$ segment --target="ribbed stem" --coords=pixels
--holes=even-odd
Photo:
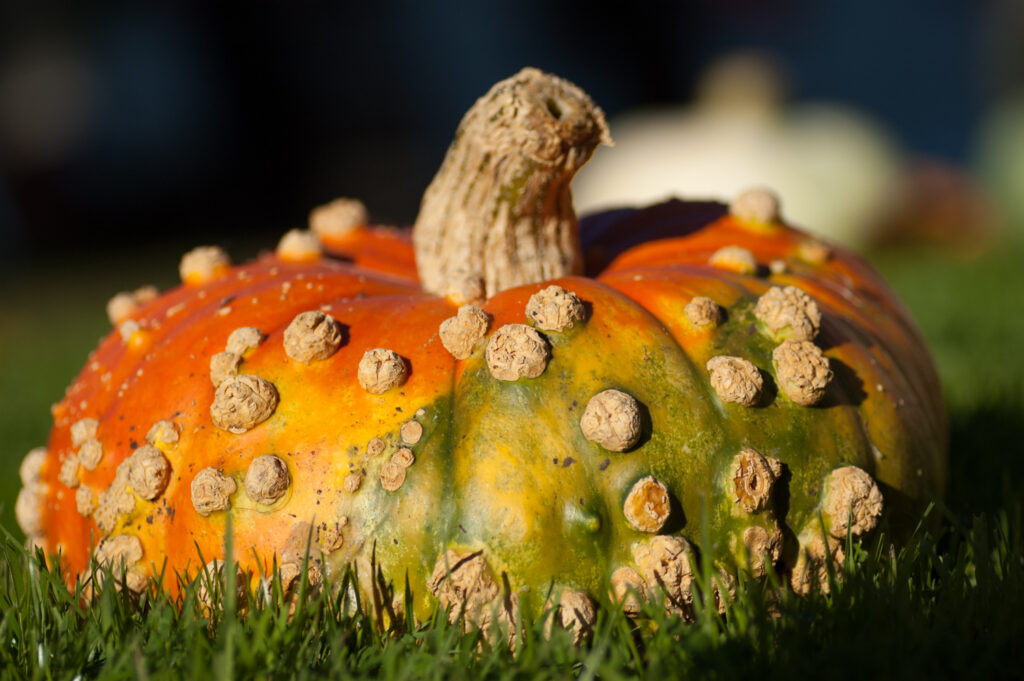
[[[528,67],[513,77],[498,83],[465,114],[438,174],[425,192],[412,235],[421,282],[425,291],[464,299],[476,297],[466,291],[482,292],[487,297],[510,287],[541,281],[582,271],[577,219],[571,202],[570,181],[600,143],[611,143],[603,113],[582,90],[566,81]]]

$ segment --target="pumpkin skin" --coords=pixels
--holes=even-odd
[[[578,295],[586,316],[564,332],[543,332],[551,357],[539,377],[497,381],[488,367],[484,340],[463,360],[455,360],[439,338],[439,326],[459,308],[449,299],[421,292],[408,233],[363,225],[324,241],[331,257],[266,254],[250,264],[221,268],[202,281],[190,281],[141,306],[130,319],[138,325],[107,336],[53,412],[54,426],[37,482],[25,489],[19,507],[36,501],[42,532],[25,532],[64,562],[71,576],[88,573],[91,551],[118,536],[136,536],[143,556],[127,565],[135,576],[165,575],[162,588],[174,592],[208,560],[223,557],[229,515],[239,567],[252,581],[298,563],[309,539],[316,569],[330,577],[354,565],[365,602],[378,604],[380,582],[398,607],[408,583],[415,617],[427,618],[437,603],[461,612],[460,603],[439,577],[481,558],[483,575],[467,590],[500,610],[529,593],[535,608],[553,594],[598,599],[621,568],[640,569],[637,551],[661,536],[682,537],[717,558],[726,574],[749,566],[745,531],[756,526],[777,539],[771,562],[806,587],[802,566],[814,559],[832,471],[854,465],[878,482],[893,528],[901,533],[945,487],[945,423],[937,377],[923,342],[906,312],[864,260],[841,248],[827,249],[782,222],[736,217],[719,203],[672,203],[596,215],[581,224],[587,274],[509,288],[480,303],[490,317],[488,337],[508,324],[526,324],[529,297],[553,284]],[[757,299],[774,286],[796,286],[814,299],[823,314],[818,343],[835,374],[821,403],[807,408],[787,399],[775,384],[771,339],[753,315]],[[77,450],[70,429],[83,418],[96,418],[104,456],[93,470],[77,467],[78,483],[98,493],[116,483],[118,467],[141,446],[154,423],[169,419],[179,435],[176,442],[155,442],[171,468],[166,487],[153,501],[130,491],[134,504],[106,533],[79,506],[60,469]],[[263,378],[275,387],[280,400],[270,417],[239,435],[215,426],[210,413],[216,390],[210,379],[210,361],[239,327],[257,327],[267,337],[244,355],[239,373]],[[608,388],[623,391],[640,403],[641,439],[624,452],[610,451],[585,437],[580,421],[589,400]],[[284,332],[296,316],[311,309],[327,312],[342,325],[341,346],[327,358],[306,364],[288,357]],[[721,354],[752,361],[766,380],[765,398],[754,408],[722,401],[709,379],[706,362]],[[736,496],[734,459],[746,447],[778,462],[774,489],[761,509],[745,511]],[[631,489],[649,475],[668,488],[668,518],[656,532],[637,530],[623,514]],[[409,372],[405,382],[378,395],[363,389],[356,371],[365,351],[387,348],[401,355]],[[273,503],[259,503],[246,488],[246,473],[254,458],[276,455],[287,466],[287,490]],[[229,508],[202,515],[193,504],[191,485],[199,472],[212,467],[235,482]],[[696,296],[708,297],[726,311],[721,325],[696,329],[683,309]],[[708,263],[719,249],[736,245],[752,253],[759,271],[744,275]],[[396,490],[381,482],[394,453],[406,446],[415,458]],[[422,425],[422,436],[403,443],[402,426],[412,420]],[[385,442],[382,454],[367,449],[374,437]],[[488,613],[477,611],[472,623],[484,627]],[[839,539],[829,538],[829,552],[839,552]],[[700,545],[703,525],[711,544]]]

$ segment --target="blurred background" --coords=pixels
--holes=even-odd
[[[112,293],[146,284],[173,286],[179,254],[196,243],[221,243],[239,260],[273,244],[286,229],[304,225],[309,209],[340,195],[360,197],[378,223],[408,225],[463,112],[495,82],[529,64],[557,73],[585,88],[609,115],[616,147],[600,151],[575,184],[579,211],[679,196],[728,199],[740,187],[763,183],[779,191],[786,219],[863,250],[881,268],[917,316],[937,358],[953,415],[954,465],[950,502],[966,512],[998,502],[986,485],[1014,487],[1023,465],[1002,455],[1002,447],[1020,442],[1024,383],[1021,256],[1024,227],[1024,6],[1019,0],[704,0],[625,3],[610,11],[581,0],[484,3],[421,1],[248,3],[244,12],[201,1],[84,3],[71,10],[36,0],[8,0],[0,6],[0,461],[14,463],[48,436],[49,411],[98,339],[110,329],[102,308]],[[16,475],[0,481],[0,523],[12,528]],[[980,450],[992,453],[980,471],[974,463]],[[958,473],[978,484],[956,484]]]

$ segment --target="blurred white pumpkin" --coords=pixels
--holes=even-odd
[[[901,170],[900,153],[877,124],[846,107],[830,104],[784,105],[781,78],[777,69],[762,57],[744,54],[731,56],[715,64],[705,76],[694,106],[631,112],[612,120],[610,124],[615,146],[598,154],[580,173],[574,185],[575,204],[580,213],[632,205],[643,205],[670,197],[729,200],[745,187],[768,186],[779,195],[785,220],[858,248],[864,246],[891,202]]]

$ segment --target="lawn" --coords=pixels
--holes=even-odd
[[[193,598],[182,607],[156,595],[133,602],[109,588],[85,608],[46,570],[25,571],[13,514],[18,462],[31,447],[46,443],[50,408],[108,327],[102,306],[113,292],[147,283],[172,286],[181,244],[172,244],[144,256],[129,252],[76,257],[0,274],[0,459],[13,473],[0,478],[1,524],[10,530],[0,562],[0,674],[5,678],[375,678],[722,678],[1013,677],[1024,663],[1024,564],[1022,510],[1024,470],[1024,308],[1023,246],[1006,245],[970,259],[947,253],[885,254],[873,258],[918,320],[940,368],[951,418],[951,475],[946,501],[930,511],[942,521],[935,532],[921,531],[906,549],[891,548],[883,534],[850,554],[830,595],[797,598],[757,584],[742,584],[725,617],[704,609],[690,625],[658,616],[638,627],[610,609],[602,610],[592,643],[576,648],[562,632],[545,638],[543,622],[523,623],[515,652],[460,633],[443,619],[381,633],[341,596],[302,600],[293,613],[274,599],[252,593],[253,606],[243,617],[234,614],[239,604],[226,598],[224,612],[207,619]],[[232,249],[237,258],[252,253],[244,245]]]

